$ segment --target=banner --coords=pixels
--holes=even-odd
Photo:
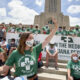
[[[61,60],[65,60],[63,59],[68,60],[70,60],[70,57],[73,52],[79,53],[78,54],[80,57],[80,38],[78,37],[64,36],[54,36],[51,41],[53,41],[55,43],[58,50],[58,58]],[[42,43],[48,35],[40,34],[35,34],[34,36],[34,40],[38,42]],[[18,42],[19,38],[19,34],[9,33],[8,32],[6,39],[7,37],[7,41],[8,41],[12,38],[15,38]],[[44,48],[43,53],[43,57],[46,57],[46,53]]]

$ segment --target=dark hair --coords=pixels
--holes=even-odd
[[[6,38],[3,38],[4,41],[6,41]]]
[[[8,57],[7,56],[7,55],[4,51],[3,54],[5,61],[6,61]]]
[[[35,28],[38,28],[38,26],[35,26]]]
[[[15,42],[15,39],[13,37],[11,40],[12,43],[12,41]]]
[[[25,41],[26,43],[26,38],[27,40],[30,35],[31,34],[33,34],[29,32],[27,33],[22,33],[19,41],[18,51],[21,52],[19,53],[24,55],[24,51],[26,46]]]

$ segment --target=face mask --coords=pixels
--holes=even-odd
[[[30,47],[32,47],[34,42],[33,38],[32,40],[28,41],[26,41],[26,45]]]
[[[73,57],[73,60],[76,60],[74,61],[78,60],[78,57]]]

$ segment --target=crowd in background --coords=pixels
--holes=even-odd
[[[3,24],[0,24],[0,37],[3,37],[1,36],[5,37],[7,32],[14,33],[18,33],[27,32],[27,31],[31,32],[35,34],[49,34],[51,30],[48,25],[46,25],[40,28],[40,26],[38,25],[33,26],[35,25],[31,25],[27,27],[21,24],[21,23],[17,25],[15,25],[11,23],[9,25],[5,25],[5,23],[1,23]],[[61,26],[59,27],[55,35],[62,35],[67,36],[71,36],[76,37],[74,36],[79,37],[80,37],[80,30],[79,25],[74,26],[76,27],[70,27],[67,31],[66,26],[61,27],[63,26]]]

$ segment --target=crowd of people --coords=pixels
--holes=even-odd
[[[80,37],[80,31],[79,26],[75,26],[77,27],[70,27],[70,29],[68,30],[66,30],[66,27],[59,27],[58,32],[57,30],[56,35],[60,35],[67,36]]]
[[[42,28],[43,32],[43,34],[49,34],[45,40],[41,43],[35,44],[34,42],[34,38],[32,33],[38,34],[42,33],[41,32],[38,26],[35,26],[35,29],[32,25],[28,28],[24,27],[22,27],[22,24],[19,24],[19,27],[14,27],[16,26],[11,27],[12,25],[11,23],[9,27],[5,27],[5,24],[2,24],[0,28],[0,79],[5,78],[3,77],[8,76],[10,80],[18,80],[18,77],[22,77],[26,76],[26,80],[28,79],[29,80],[38,80],[37,72],[37,68],[41,68],[43,65],[42,58],[41,60],[42,56],[42,51],[46,46],[46,65],[45,65],[48,69],[49,63],[49,59],[54,59],[55,63],[55,68],[56,70],[60,69],[58,67],[58,52],[57,48],[53,42],[51,42],[52,37],[56,34],[57,35],[63,35],[68,36],[68,35],[72,36],[76,36],[80,37],[79,34],[80,36],[80,31],[79,27],[74,28],[76,29],[70,28],[70,29],[68,32],[65,27],[60,27],[58,28],[56,20],[53,17],[52,19],[54,23],[55,27],[51,32],[48,26],[46,24],[46,26]],[[77,53],[73,53],[71,56],[71,60],[69,61],[67,66],[68,70],[68,80],[80,80],[80,62],[78,58],[79,57]],[[7,43],[6,38],[6,32],[16,33],[21,32],[19,33],[23,32],[22,33],[19,40],[19,44],[17,45],[16,46],[15,40],[13,37],[10,42],[11,43]],[[14,74],[11,74],[11,68],[14,68],[15,72]],[[11,76],[13,75],[13,77],[9,77]],[[48,43],[48,47],[47,45]],[[25,33],[26,32],[28,33]]]
[[[28,32],[28,31],[33,33],[36,34],[50,34],[51,30],[49,26],[50,25],[46,25],[40,28],[40,26],[38,25],[32,25],[25,27],[27,26],[23,25],[20,23],[17,25],[13,25],[15,24],[9,23],[7,26],[5,23],[1,23],[3,24],[0,24],[0,37],[2,37],[3,33],[5,38],[7,32],[12,33],[17,33]],[[57,35],[62,35],[67,36],[80,37],[80,29],[79,25],[74,26],[76,27],[70,27],[67,31],[66,26],[62,26],[58,27],[58,29],[56,33],[54,34]]]

